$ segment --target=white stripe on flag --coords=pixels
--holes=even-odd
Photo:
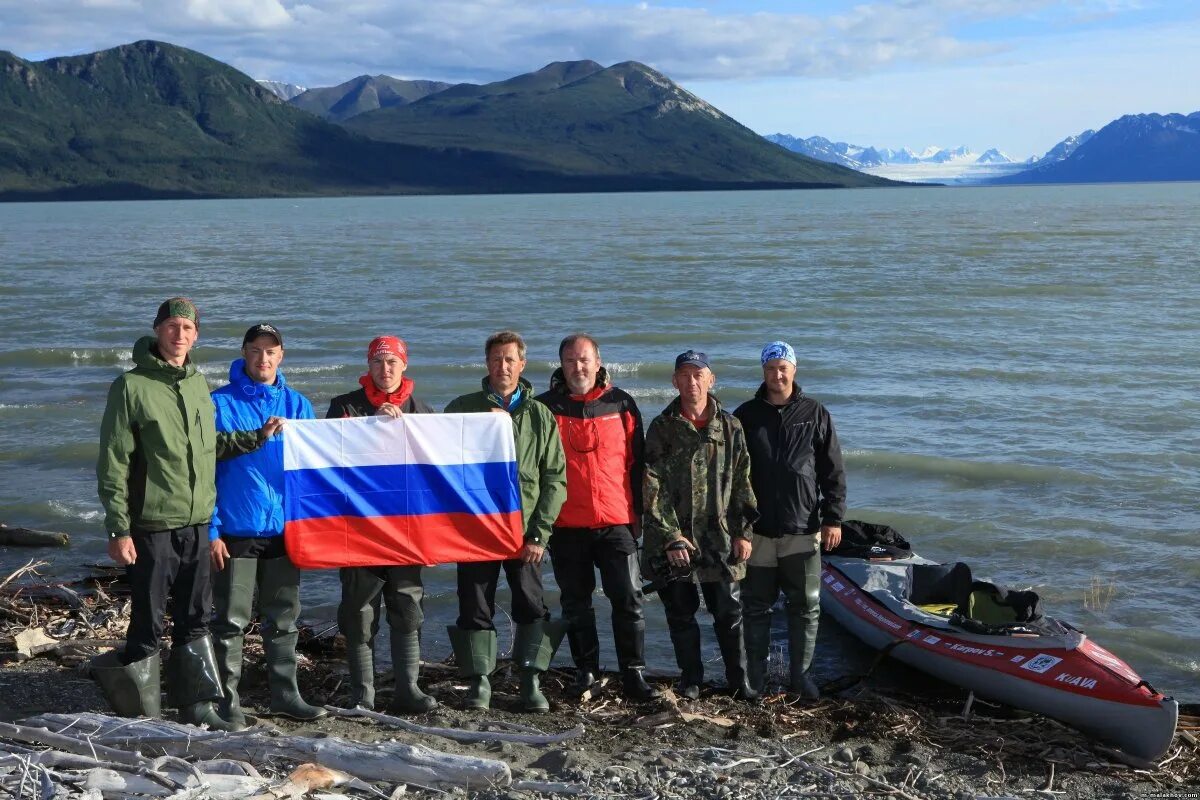
[[[288,420],[284,433],[284,470],[415,464],[448,465],[471,463],[513,462],[517,459],[510,415],[495,413],[473,413],[469,414],[410,414],[397,419],[381,416],[320,420]]]

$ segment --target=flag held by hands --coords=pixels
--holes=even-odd
[[[285,543],[290,559],[300,568],[393,565],[420,565],[514,558],[522,546],[523,524],[512,422],[506,414],[472,414],[410,414],[397,419],[382,416],[324,420],[289,420],[284,437],[285,503]]]

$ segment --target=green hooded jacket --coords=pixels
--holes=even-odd
[[[683,537],[697,548],[692,554],[692,580],[699,582],[741,580],[745,574],[745,564],[728,564],[733,538],[751,539],[754,521],[758,518],[756,501],[751,484],[749,451],[743,428],[735,416],[723,410],[715,396],[708,396],[714,411],[707,425],[699,430],[682,415],[679,397],[651,422],[646,434],[643,486],[644,516],[644,559],[647,572],[659,578],[667,575],[665,547]]]
[[[566,461],[556,421],[549,408],[535,399],[532,385],[522,377],[519,382],[523,395],[520,405],[510,413],[513,422],[526,542],[545,546],[551,533],[551,528],[566,498]],[[488,412],[500,407],[500,401],[491,390],[488,378],[483,378],[483,390],[456,398],[446,406],[445,413],[465,413]]]
[[[133,350],[134,368],[117,378],[110,387],[101,427],[97,475],[99,496],[106,512],[105,526],[110,538],[134,532],[151,532],[209,523],[215,506],[215,460],[254,451],[261,445],[257,430],[217,434],[215,413],[206,380],[190,359],[180,368],[167,363],[157,356],[155,336],[139,338]]]

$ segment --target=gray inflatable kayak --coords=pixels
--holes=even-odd
[[[996,701],[1046,715],[1132,755],[1153,761],[1163,755],[1170,745],[1178,719],[1178,702],[1156,691],[1126,663],[1075,628],[1036,612],[1036,594],[1021,591],[1015,600],[989,591],[993,585],[972,580],[965,564],[941,565],[915,555],[877,560],[826,555],[823,565],[821,608],[861,641],[912,667]]]

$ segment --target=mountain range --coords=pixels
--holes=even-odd
[[[782,150],[646,66],[630,62],[603,69],[593,62],[566,62],[495,84],[453,86],[413,99],[387,80],[355,83],[339,94],[305,92],[332,116],[370,109],[344,118],[345,127],[283,101],[277,91],[210,57],[168,43],[143,41],[85,55],[30,61],[0,51],[0,199],[85,199],[409,193],[515,192],[837,187],[883,185],[888,182]]]
[[[292,105],[332,121],[340,121],[377,109],[406,105],[427,96],[450,88],[451,84],[442,82],[419,80],[403,80],[384,75],[371,76],[363,75],[334,87],[310,89],[285,98]]]
[[[285,82],[270,80],[265,80],[259,79],[258,83],[269,90],[281,99],[287,101],[305,92],[305,87]]]
[[[1066,140],[1058,146],[1066,145],[1064,157],[1054,160],[1043,159],[1027,171],[997,179],[995,183],[1013,184],[1040,183],[1077,183],[1155,181],[1200,181],[1200,111],[1189,114],[1139,114],[1122,116],[1094,132],[1087,131],[1074,141]]]
[[[791,151],[882,177],[918,183],[980,183],[988,178],[1021,170],[1024,166],[996,148],[989,148],[980,154],[965,146],[950,148],[932,146],[919,151],[906,148],[893,149],[834,142],[820,136],[800,138],[778,132],[765,138]]]
[[[800,138],[785,134],[772,134],[764,138],[790,150],[815,158],[891,179],[917,183],[984,184],[1075,183],[1149,181],[1200,181],[1200,112],[1188,114],[1140,114],[1123,116],[1096,130],[1089,129],[1061,140],[1041,156],[1018,162],[993,147],[979,155],[964,147],[952,149],[933,147],[917,152],[906,148],[895,150],[837,142],[818,136]]]

